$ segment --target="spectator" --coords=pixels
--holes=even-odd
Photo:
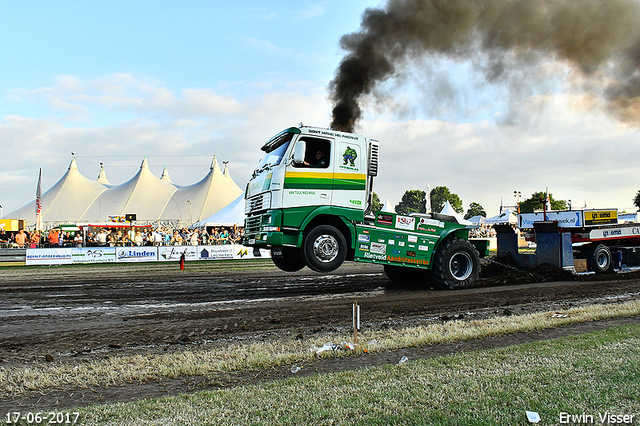
[[[113,231],[107,234],[107,242],[110,247],[115,247],[117,244],[117,236],[115,232]]]
[[[222,226],[220,233],[220,238],[221,244],[226,244],[230,242],[229,237],[229,232],[223,227]]]
[[[80,232],[76,232],[76,233],[73,239],[73,242],[76,247],[82,247],[83,239],[82,235]]]
[[[35,248],[39,246],[40,244],[40,235],[39,231],[34,231],[31,236],[30,239],[30,246],[31,248]]]
[[[96,235],[95,239],[98,246],[106,246],[107,244],[107,236],[108,238],[107,232],[105,229],[101,229],[99,233]]]
[[[142,246],[144,241],[143,237],[140,231],[136,231],[134,235],[133,242],[136,246]]]
[[[153,245],[155,246],[159,246],[161,245],[163,240],[163,236],[160,230],[154,230],[152,233],[152,237]]]
[[[191,235],[190,240],[190,244],[194,246],[198,245],[199,241],[199,236],[198,231],[196,228]]]
[[[125,241],[123,237],[122,231],[118,231],[117,230],[115,240],[116,238],[116,246],[123,246],[125,245]]]
[[[53,247],[58,245],[59,237],[59,231],[56,229],[51,229],[48,235],[48,238],[49,246]]]
[[[22,229],[16,234],[15,238],[15,242],[19,248],[24,248],[28,240],[28,237],[23,229]]]
[[[220,237],[220,233],[218,228],[214,228],[214,229],[211,235],[211,239],[210,239],[212,244],[221,244]]]

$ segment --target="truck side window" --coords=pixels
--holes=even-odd
[[[306,137],[301,139],[305,141],[307,146],[306,150],[304,164],[300,167],[321,168],[328,168],[330,163],[331,147],[331,142],[324,139]]]

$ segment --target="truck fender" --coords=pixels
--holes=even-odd
[[[310,226],[314,227],[322,224],[327,225],[332,225],[340,230],[341,230],[347,241],[347,245],[352,248],[355,246],[355,241],[356,237],[355,226],[345,217],[336,213],[336,208],[329,206],[319,206],[318,208],[313,210],[303,221],[300,226],[300,232],[298,236],[297,246],[301,247],[305,236],[308,231]],[[345,236],[345,231],[349,233]]]

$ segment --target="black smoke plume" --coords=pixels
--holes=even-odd
[[[458,60],[481,57],[483,62],[481,67],[488,81],[497,81],[513,66],[514,60],[524,63],[534,58],[544,58],[565,62],[600,89],[611,110],[621,119],[640,121],[640,7],[636,0],[389,0],[384,9],[371,8],[364,11],[360,31],[342,36],[339,44],[347,53],[341,62],[329,87],[333,105],[331,129],[353,131],[362,115],[361,102],[366,95],[372,94],[380,83],[397,76],[403,66],[415,59],[431,56],[452,58]]]

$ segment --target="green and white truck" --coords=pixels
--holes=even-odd
[[[261,149],[266,153],[247,184],[245,196],[245,244],[255,249],[264,248],[270,249],[273,261],[281,270],[294,272],[306,267],[321,273],[335,270],[346,260],[383,264],[386,274],[393,282],[402,283],[415,281],[439,288],[457,289],[471,287],[477,279],[480,268],[478,248],[468,241],[469,227],[458,222],[455,217],[436,213],[403,215],[393,213],[372,211],[373,184],[378,172],[379,142],[361,135],[301,125],[287,129],[272,137]],[[486,243],[482,241],[481,251],[486,251]]]

